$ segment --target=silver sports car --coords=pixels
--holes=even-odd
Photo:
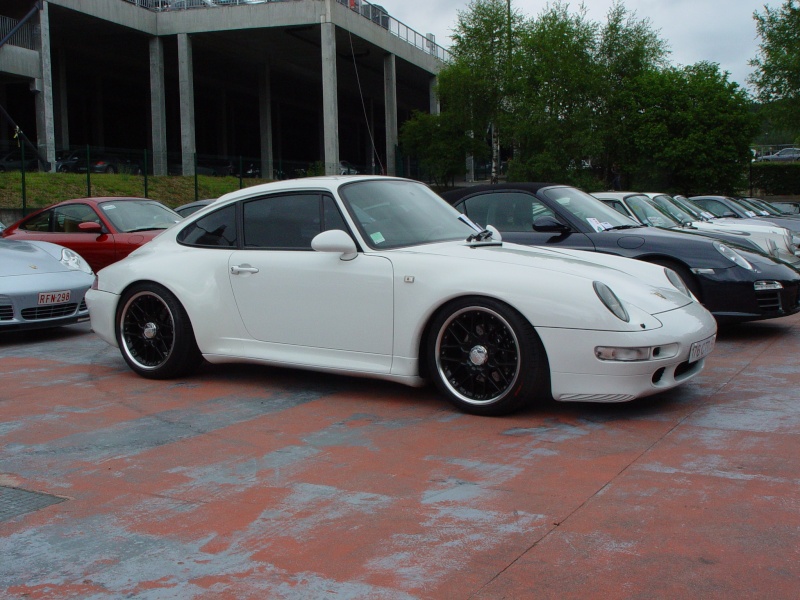
[[[77,253],[61,246],[45,242],[0,239],[0,331],[56,327],[88,320],[89,314],[83,297],[94,281],[94,274],[84,259]]]

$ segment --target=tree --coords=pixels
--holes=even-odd
[[[628,173],[630,163],[636,161],[637,153],[630,145],[630,120],[636,109],[635,96],[640,75],[667,67],[669,51],[666,43],[652,27],[648,19],[638,20],[620,1],[616,1],[609,10],[606,23],[601,29],[597,55],[597,62],[600,74],[605,83],[604,88],[600,94],[596,127],[603,153],[600,159],[607,177],[615,164],[624,173]]]
[[[523,29],[520,58],[516,69],[520,84],[514,122],[515,157],[509,169],[509,178],[520,180],[554,181],[580,183],[582,159],[591,157],[596,151],[593,121],[595,116],[600,83],[594,59],[598,25],[587,20],[585,9],[573,15],[568,10],[568,5],[558,2],[547,8]]]
[[[701,62],[691,66],[648,71],[636,78],[635,110],[628,126],[629,136],[626,141],[636,152],[628,158],[627,166],[636,189],[678,191],[683,194],[698,193],[713,193],[734,194],[745,186],[744,179],[751,156],[750,143],[758,128],[748,95],[734,82],[729,81],[727,72],[720,72],[716,63]]]
[[[747,81],[755,87],[758,99],[767,106],[771,107],[776,115],[787,125],[796,129],[800,128],[800,7],[797,0],[784,0],[784,4],[776,10],[764,5],[764,13],[754,12],[758,35],[761,39],[758,55],[748,63],[756,69]]]
[[[513,103],[513,65],[515,52],[519,45],[519,30],[522,20],[519,14],[512,10],[510,0],[472,0],[466,12],[459,12],[458,21],[453,34],[452,63],[444,67],[439,74],[439,95],[442,105],[442,114],[449,112],[459,112],[468,120],[470,134],[481,140],[485,134],[491,135],[493,152],[493,171],[495,175],[499,158],[499,134],[509,121]]]
[[[482,141],[478,142],[472,137],[465,135],[465,122],[457,112],[450,112],[439,115],[416,112],[401,127],[399,144],[404,153],[417,159],[419,166],[424,173],[428,175],[435,185],[444,186],[455,176],[464,174],[466,156],[480,150],[481,146],[486,147]]]

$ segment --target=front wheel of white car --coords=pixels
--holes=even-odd
[[[537,398],[549,397],[549,369],[544,348],[533,327],[519,313],[499,302],[486,298],[463,298],[446,305],[433,320],[427,345],[427,368],[438,389],[461,411],[481,415],[499,415],[511,413],[529,404]]]
[[[117,313],[116,326],[116,335],[123,357],[132,370],[142,376],[153,379],[166,379],[187,374],[201,362],[201,355],[196,343],[191,323],[185,310],[176,297],[163,286],[153,283],[140,283],[131,288],[122,296]]]

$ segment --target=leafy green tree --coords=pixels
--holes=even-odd
[[[751,109],[751,103],[745,91],[734,82],[729,81],[727,72],[721,72],[715,63],[701,62],[690,66],[649,71],[637,77],[636,110],[632,111],[626,141],[635,152],[628,157],[627,165],[634,189],[677,191],[684,194],[699,193],[715,193],[734,194],[746,185],[744,179],[751,156],[750,143],[757,130],[757,120]]]
[[[783,5],[776,9],[764,6],[764,13],[754,12],[758,35],[761,40],[758,55],[748,63],[756,69],[748,80],[756,89],[758,99],[766,106],[771,108],[778,119],[795,130],[800,129],[800,7],[797,0],[784,0]]]
[[[596,61],[605,86],[599,94],[596,125],[602,151],[600,161],[608,178],[615,164],[624,175],[630,171],[631,163],[637,161],[637,151],[630,145],[631,119],[637,108],[636,104],[637,82],[641,75],[667,67],[669,51],[666,43],[653,28],[648,19],[638,19],[620,1],[616,1],[609,10],[606,22],[601,28]]]
[[[416,112],[401,126],[399,142],[403,153],[416,159],[422,171],[429,176],[435,185],[443,187],[456,176],[463,175],[466,169],[466,156],[486,148],[484,143],[464,134],[465,121],[458,112],[450,112],[439,115]]]
[[[452,62],[440,71],[438,88],[443,115],[449,112],[457,112],[467,119],[468,127],[466,133],[480,139],[487,135],[492,137],[493,161],[496,168],[498,160],[500,133],[506,128],[512,114],[513,98],[513,63],[519,44],[519,31],[522,21],[521,16],[512,9],[510,0],[472,0],[466,12],[459,12],[458,21],[453,33]]]
[[[595,117],[600,83],[594,57],[596,50],[597,24],[588,20],[584,9],[577,13],[570,13],[568,5],[559,2],[547,8],[523,29],[518,67],[519,89],[514,121],[515,156],[509,168],[509,179],[585,183],[581,180],[583,159],[589,159],[596,151],[593,122]]]

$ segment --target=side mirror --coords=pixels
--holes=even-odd
[[[329,230],[320,233],[312,239],[311,244],[312,249],[319,252],[326,252],[341,253],[340,259],[346,261],[356,258],[357,254],[357,248],[355,243],[349,234],[341,230]]]
[[[90,221],[88,222],[82,222],[78,225],[78,229],[83,233],[95,233],[99,234],[102,233],[102,227],[99,223]]]
[[[570,227],[562,223],[552,216],[543,216],[536,219],[533,224],[533,230],[540,232],[550,232],[565,233],[570,231]]]

